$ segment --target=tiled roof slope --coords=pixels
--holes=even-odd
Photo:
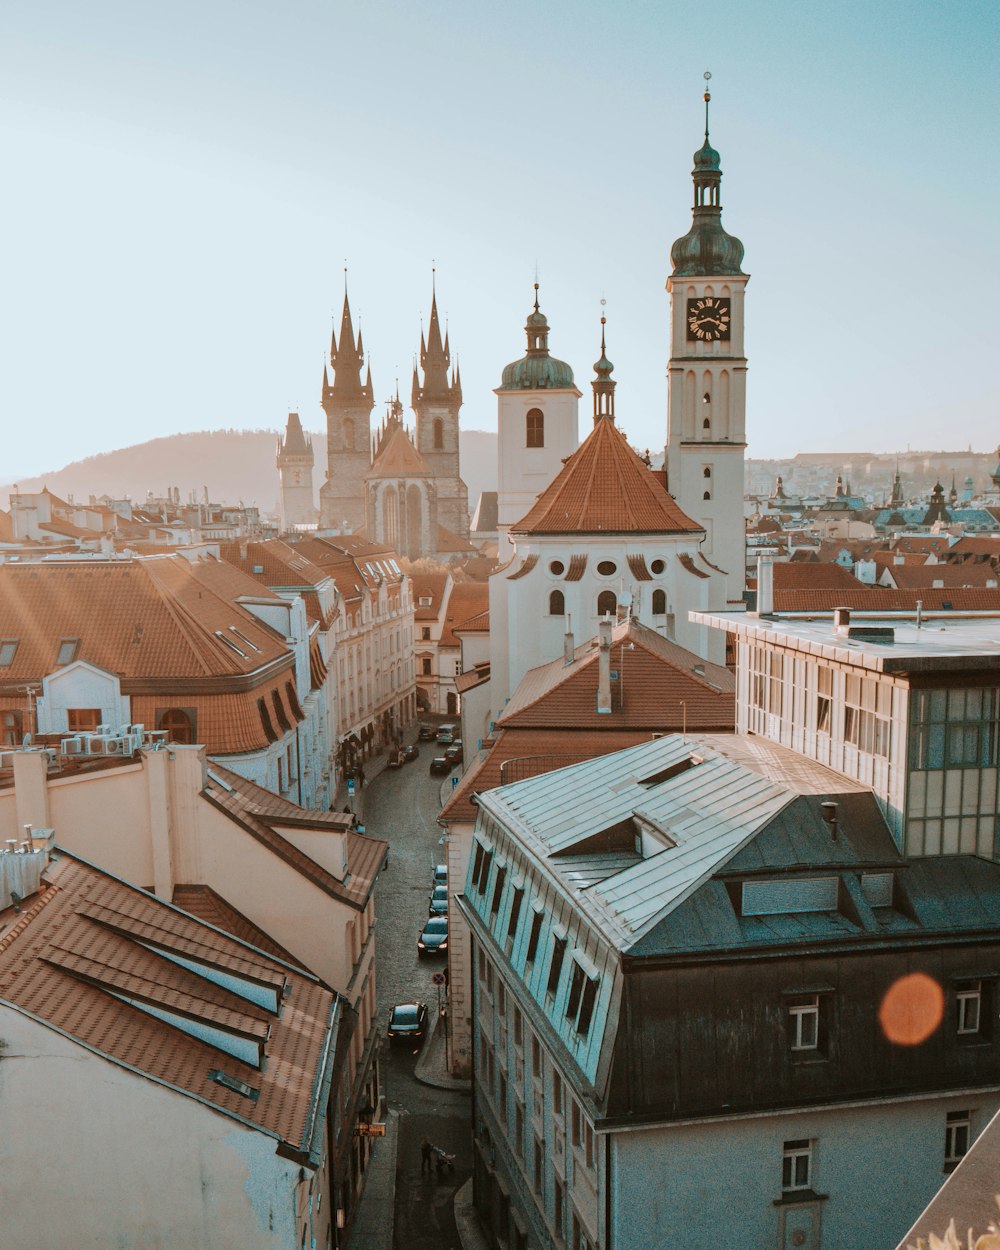
[[[629,533],[702,533],[702,528],[683,513],[677,504],[628,444],[623,434],[611,420],[599,419],[588,437],[567,460],[559,474],[541,494],[525,517],[511,527],[511,532],[521,534]]]
[[[457,622],[453,627],[455,634],[478,633],[489,633],[490,616],[488,609],[467,619]]]
[[[77,657],[126,679],[230,676],[250,674],[273,662],[292,659],[283,639],[235,601],[242,593],[257,598],[275,598],[268,590],[217,561],[192,563],[181,557],[169,556],[125,561],[63,564],[0,564],[0,637],[20,641],[12,662],[0,675],[4,684],[38,680],[55,668],[61,638],[80,639]],[[257,649],[251,650],[230,631],[236,627]],[[244,652],[243,656],[216,636],[217,630]]]
[[[172,900],[173,905],[193,916],[204,923],[219,928],[243,942],[255,947],[280,960],[306,971],[296,959],[262,930],[207,885],[175,885]]]
[[[779,612],[827,612],[841,606],[878,613],[900,611],[914,612],[919,600],[924,610],[985,611],[1000,612],[1000,588],[932,588],[900,590],[880,587],[862,587],[855,590],[829,590],[825,589],[787,590],[774,589],[774,609]]]
[[[631,618],[612,629],[611,668],[619,677],[611,684],[612,713],[596,712],[599,654],[595,639],[576,647],[572,665],[559,658],[526,673],[497,723],[508,728],[538,727],[611,728],[620,725],[658,731],[682,728],[685,716],[688,729],[727,731],[735,728],[735,678],[725,667],[711,664]]]
[[[414,445],[402,424],[396,424],[383,443],[366,477],[423,477],[431,475],[431,470],[426,460]]]
[[[470,618],[477,617],[489,608],[489,588],[487,583],[454,583],[445,608],[446,622],[439,642],[443,646],[459,647],[459,640],[455,633],[456,629],[462,627]]]
[[[864,585],[847,569],[836,563],[820,561],[816,563],[788,562],[777,562],[772,565],[774,589],[798,589],[813,588],[834,589],[841,587],[848,589],[857,589]]]
[[[939,581],[943,588],[985,588],[989,581],[996,583],[997,575],[991,564],[987,563],[951,563],[887,566],[887,571],[899,589],[922,589],[931,587]]]
[[[447,573],[411,573],[412,592],[415,609],[415,620],[420,621],[436,620],[441,612],[444,593],[448,578]],[[428,606],[421,603],[421,599],[430,598],[431,602]]]
[[[281,540],[274,539],[264,542],[242,543],[236,542],[220,543],[220,558],[264,586],[298,591],[302,594],[310,619],[321,621],[324,629],[329,627],[329,621],[323,620],[316,592],[318,587],[331,581],[331,575],[313,563],[301,552]]]
[[[223,811],[293,868],[327,894],[360,911],[366,906],[387,855],[388,843],[383,839],[352,832],[344,833],[348,872],[343,882],[338,879],[278,832],[273,826],[282,822],[320,829],[343,829],[343,813],[311,812],[288,802],[213,761],[208,784],[202,796]],[[210,779],[214,773],[225,785],[218,785]]]
[[[12,912],[0,913],[0,997],[113,1061],[201,1100],[221,1112],[253,1124],[298,1151],[309,1152],[328,1053],[328,1033],[333,1024],[336,997],[309,974],[284,966],[265,952],[247,946],[146,893],[60,850],[59,857],[45,872],[39,902],[26,923],[11,928]],[[118,995],[263,1045],[266,1061],[262,1070],[121,999]],[[290,990],[278,1015],[149,949],[148,943],[227,974],[271,986],[280,994],[285,984]],[[216,1082],[208,1073],[218,1069],[260,1091],[255,1101]]]

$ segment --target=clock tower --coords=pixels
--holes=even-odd
[[[742,271],[743,244],[725,231],[721,223],[720,156],[709,143],[708,120],[709,91],[705,90],[706,120],[704,145],[694,154],[694,199],[692,228],[671,247],[672,272],[666,283],[671,305],[666,462],[669,489],[685,514],[699,522],[706,530],[703,555],[727,574],[727,600],[740,602],[745,585],[744,460],[746,442],[745,419],[744,291],[749,276]]]

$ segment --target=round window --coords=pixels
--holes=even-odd
[[[611,576],[617,572],[617,565],[612,561],[605,560],[597,563],[597,573],[602,576]]]
[[[562,561],[554,560],[549,563],[549,570],[551,574],[558,576],[564,572],[565,567]]]
[[[659,575],[663,573],[665,569],[665,561],[661,559],[656,559],[651,562],[650,567],[651,570],[654,575]]]

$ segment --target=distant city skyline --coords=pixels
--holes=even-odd
[[[365,6],[300,1],[281,8],[180,2],[160,10],[105,0],[83,8],[55,0],[45,6],[16,5],[7,16],[0,128],[10,181],[3,213],[8,241],[0,324],[7,351],[0,387],[6,434],[0,481],[36,475],[88,455],[191,429],[281,427],[290,408],[309,430],[323,429],[319,380],[334,318],[339,326],[346,259],[352,307],[370,353],[379,417],[397,379],[405,403],[436,264],[438,300],[463,372],[463,429],[494,429],[501,367],[521,355],[536,266],[554,354],[570,362],[585,394],[599,349],[601,298],[618,388],[618,421],[634,445],[661,451],[665,437],[669,246],[690,224],[691,155],[702,141],[702,71],[712,70],[712,142],[722,155],[723,224],[746,245],[749,457],[782,458],[800,451],[991,448],[1000,437],[991,296],[1000,274],[992,236],[998,193],[995,10],[979,0],[956,7],[896,2],[873,8],[854,0],[818,12],[795,4],[721,1],[711,13],[687,6],[510,5],[496,11],[442,2],[431,23],[419,9],[382,0]]]

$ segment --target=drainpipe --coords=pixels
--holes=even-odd
[[[603,714],[612,712],[611,699],[611,687],[610,670],[612,623],[608,614],[599,623],[599,680],[597,696],[597,714]]]
[[[566,613],[566,627],[564,637],[564,665],[569,665],[573,663],[575,651],[574,638],[571,622],[571,614]]]

